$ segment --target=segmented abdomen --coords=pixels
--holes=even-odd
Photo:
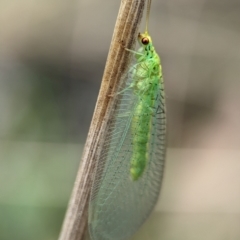
[[[158,87],[160,83],[159,67],[158,65],[156,71],[150,73],[146,70],[144,75],[142,71],[143,76],[150,76],[149,78],[141,79],[136,86],[135,93],[139,99],[136,107],[134,111],[131,127],[132,137],[132,148],[133,152],[132,152],[130,173],[133,180],[138,180],[142,175],[146,166],[149,156],[148,145],[150,138],[150,134],[151,123],[154,112],[153,108],[155,104],[157,92],[159,88]]]

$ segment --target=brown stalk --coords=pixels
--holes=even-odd
[[[145,3],[145,0],[122,0],[119,11],[113,35],[107,60],[100,90],[95,109],[91,124],[77,175],[63,224],[59,238],[59,240],[83,240],[87,229],[88,207],[91,187],[93,180],[93,176],[96,164],[99,157],[106,132],[106,127],[114,107],[115,99],[109,95],[114,95],[117,91],[119,84],[121,84],[122,75],[126,72],[130,59],[130,53],[123,48],[120,43],[123,39],[123,44],[128,48],[132,49],[137,37],[137,31],[142,15]]]

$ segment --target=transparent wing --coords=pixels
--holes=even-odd
[[[132,89],[125,90],[122,95],[117,96],[119,101],[118,106],[113,114],[114,116],[108,125],[107,136],[98,163],[90,199],[89,214],[89,229],[92,240],[117,240],[126,239],[135,233],[151,212],[157,200],[159,193],[162,179],[165,155],[166,124],[164,90],[162,82],[158,88],[153,114],[149,136],[149,156],[146,168],[143,174],[137,181],[133,181],[130,176],[130,161],[132,154],[132,148],[131,121],[133,117],[134,109],[140,100],[134,94]],[[128,86],[131,80],[129,77],[127,84]]]

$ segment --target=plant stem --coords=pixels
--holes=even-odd
[[[121,46],[120,41],[123,40],[123,44],[128,48],[132,49],[137,37],[137,31],[142,15],[145,3],[145,0],[122,0],[119,11],[108,56],[100,90],[93,117],[86,142],[79,168],[70,200],[59,238],[59,240],[83,240],[87,229],[88,207],[93,177],[97,161],[99,157],[106,133],[106,128],[115,104],[114,98],[109,96],[116,94],[118,87],[121,82],[122,76],[127,69],[130,59],[130,53]]]

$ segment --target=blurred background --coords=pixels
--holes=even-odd
[[[99,1],[88,0],[72,1],[61,0],[37,1],[30,0],[4,1],[0,1],[0,240],[50,240],[57,239],[74,182],[98,93],[111,38],[120,2],[111,0]],[[240,0],[153,0],[149,28],[156,48],[161,56],[164,73],[168,114],[168,150],[165,175],[161,196],[154,213],[133,239],[154,240],[240,240],[240,232],[240,101]]]

